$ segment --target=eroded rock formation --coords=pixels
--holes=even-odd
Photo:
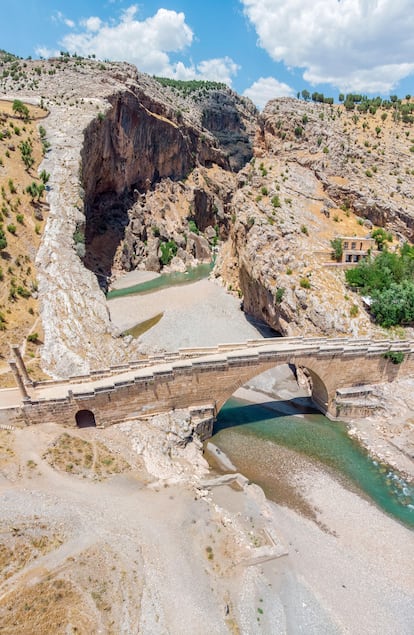
[[[4,81],[8,96],[41,101],[51,111],[45,125],[51,147],[42,166],[51,174],[48,196],[50,207],[49,219],[37,260],[44,332],[43,362],[51,374],[61,376],[86,372],[91,368],[119,362],[127,355],[138,355],[132,343],[127,351],[123,340],[115,339],[102,291],[114,271],[129,270],[137,266],[157,270],[173,258],[178,269],[211,257],[211,244],[226,233],[225,209],[232,189],[232,168],[237,167],[240,154],[250,159],[256,113],[252,103],[223,88],[215,89],[216,95],[196,94],[193,99],[186,98],[126,64],[99,64],[91,60],[65,58],[39,62],[44,71],[30,87],[30,96],[24,96],[10,78]],[[231,135],[224,138],[218,121],[220,109],[225,111],[224,128],[231,122]],[[202,119],[217,122],[209,130],[203,127]],[[215,117],[209,117],[210,99],[214,106]],[[207,235],[199,236],[197,222]],[[35,63],[28,62],[28,73]]]
[[[76,374],[138,354],[133,342],[127,347],[113,332],[102,291],[116,274],[138,268],[158,271],[165,266],[179,271],[210,257],[212,246],[221,245],[215,273],[224,285],[242,298],[245,310],[283,334],[372,334],[375,330],[360,299],[345,289],[342,269],[332,266],[330,241],[336,236],[364,236],[375,223],[394,232],[394,242],[414,238],[413,155],[410,151],[410,124],[389,116],[349,113],[339,106],[283,99],[270,102],[260,118],[251,102],[220,86],[184,94],[174,87],[167,87],[126,64],[100,64],[94,61],[67,58],[27,63],[29,69],[39,64],[44,69],[25,95],[11,76],[2,80],[7,96],[43,102],[51,112],[45,125],[51,147],[42,166],[51,174],[48,196],[50,215],[38,258],[38,276],[45,336],[43,358],[46,369],[54,375]]]

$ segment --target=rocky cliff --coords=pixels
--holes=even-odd
[[[86,372],[91,368],[122,361],[126,355],[138,355],[132,343],[127,349],[123,341],[114,337],[102,291],[113,272],[141,266],[156,270],[167,264],[180,268],[211,258],[211,244],[226,233],[225,210],[232,188],[232,174],[240,162],[239,155],[250,159],[257,112],[252,103],[220,86],[211,91],[198,90],[190,98],[125,64],[111,64],[64,56],[47,61],[2,62],[5,71],[0,88],[5,97],[41,103],[50,113],[44,123],[50,147],[41,166],[51,174],[47,195],[50,211],[37,260],[41,315],[44,328],[43,363],[51,374],[61,376]],[[214,104],[214,116],[209,116],[210,104]],[[232,129],[228,135],[221,135],[222,129]],[[198,226],[207,234],[200,236]],[[224,114],[220,125],[220,108]]]
[[[265,321],[282,334],[377,334],[381,331],[372,324],[359,297],[345,288],[343,268],[332,263],[330,241],[337,236],[366,236],[375,224],[393,233],[393,246],[404,240],[413,241],[414,205],[413,198],[414,170],[411,123],[402,121],[393,111],[381,109],[374,113],[347,112],[342,106],[309,103],[287,98],[270,102],[261,117],[254,158],[238,175],[238,189],[233,200],[233,222],[229,242],[217,270],[228,285],[239,290],[246,311]]]
[[[115,275],[136,268],[158,271],[164,268],[179,270],[211,258],[213,247],[220,246],[215,273],[224,286],[241,297],[245,310],[282,334],[370,334],[376,331],[359,297],[345,288],[343,268],[332,264],[330,241],[337,236],[365,236],[374,224],[393,232],[394,243],[414,239],[413,164],[411,118],[401,118],[395,109],[347,112],[342,105],[319,104],[290,99],[273,100],[259,117],[252,103],[220,85],[199,83],[185,84],[148,77],[129,65],[65,57],[44,61],[27,61],[19,68],[8,69],[5,61],[0,87],[4,96],[43,104],[50,111],[45,126],[50,147],[41,166],[51,174],[48,190],[50,213],[37,260],[45,339],[42,358],[48,371],[58,376],[82,372],[138,354],[133,342],[127,347],[113,332],[102,291]]]

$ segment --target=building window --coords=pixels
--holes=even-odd
[[[343,244],[344,249],[348,249],[349,248],[349,244],[347,240],[345,243],[344,241],[344,246]]]
[[[352,242],[351,245],[351,249],[354,250],[356,249],[356,242]]]

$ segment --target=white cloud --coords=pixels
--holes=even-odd
[[[286,83],[280,82],[276,79],[272,77],[263,78],[263,76],[253,83],[250,87],[245,90],[243,94],[251,99],[259,109],[263,109],[267,102],[272,99],[279,97],[287,96],[291,97],[295,95],[295,91],[289,86]]]
[[[59,55],[59,51],[54,50],[47,47],[44,47],[40,46],[35,49],[35,53],[40,57],[45,59]]]
[[[98,29],[100,29],[102,25],[102,20],[98,17],[92,16],[87,19],[83,20],[82,19],[81,25],[85,27],[87,31],[95,32],[100,30]]]
[[[98,16],[91,16],[82,20],[77,31],[70,31],[59,43],[64,50],[84,56],[95,54],[97,58],[132,62],[143,72],[185,80],[196,79],[219,81],[231,85],[233,77],[237,74],[239,67],[230,57],[216,58],[202,61],[196,64],[187,65],[182,61],[172,62],[169,54],[183,52],[191,45],[194,36],[193,32],[186,22],[184,13],[161,8],[152,16],[144,20],[137,19],[138,8],[134,4],[122,11],[119,21],[104,22]],[[67,19],[58,11],[53,20],[63,22]],[[37,52],[43,55],[48,50],[44,47],[38,47]]]
[[[205,60],[196,65],[185,66],[181,61],[171,67],[171,71],[170,76],[176,79],[185,80],[197,79],[198,80],[207,80],[221,82],[231,86],[232,82],[232,78],[236,75],[240,67],[229,57]]]
[[[386,92],[395,87],[399,80],[414,72],[414,14],[411,0],[241,0],[244,11],[254,26],[259,38],[259,43],[275,61],[282,61],[289,67],[304,67],[303,78],[313,84],[331,83],[343,91]]]
[[[60,22],[64,24],[68,27],[70,28],[74,28],[75,27],[75,23],[73,20],[66,18],[64,14],[60,11],[56,11],[54,15],[52,16],[52,20],[55,22]]]
[[[119,22],[104,23],[94,15],[81,23],[83,30],[67,34],[61,41],[61,45],[70,52],[82,55],[96,54],[97,58],[127,61],[136,64],[140,70],[150,73],[161,75],[169,74],[173,72],[168,54],[172,52],[180,52],[190,45],[193,39],[193,33],[190,27],[185,23],[185,14],[160,8],[154,16],[141,21],[136,19],[137,7],[133,5],[122,12]]]

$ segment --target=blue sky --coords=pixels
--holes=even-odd
[[[174,0],[133,2],[126,0],[83,1],[79,0],[23,0],[11,4],[9,0],[0,0],[4,5],[3,14],[6,18],[3,24],[0,47],[23,57],[47,57],[63,49],[85,55],[94,53],[98,58],[129,61],[145,72],[183,79],[211,79],[228,83],[234,90],[251,97],[260,108],[270,98],[285,95],[295,95],[304,88],[336,97],[339,92],[359,92],[370,95],[414,94],[414,13],[412,0],[203,0]]]

